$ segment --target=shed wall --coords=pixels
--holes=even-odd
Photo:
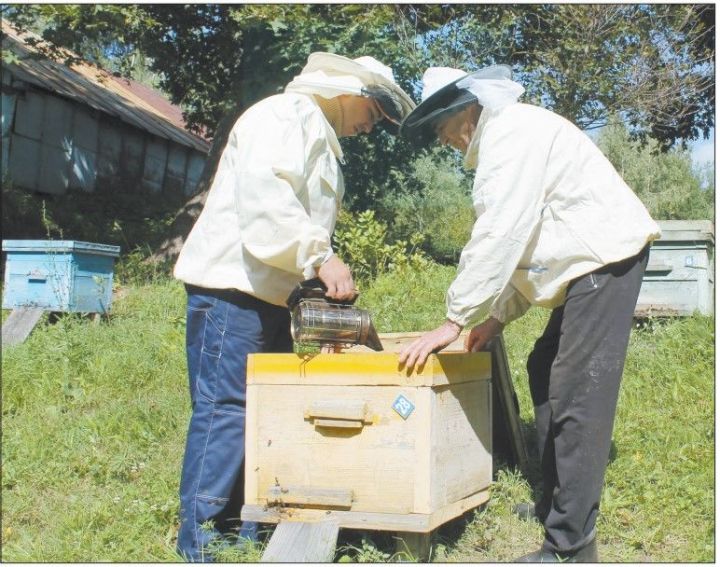
[[[16,187],[51,194],[63,194],[69,190],[92,191],[116,191],[145,193],[194,194],[206,156],[199,151],[156,136],[118,120],[95,109],[87,107],[48,91],[41,90],[16,79],[7,69],[2,70],[2,176],[7,175]]]

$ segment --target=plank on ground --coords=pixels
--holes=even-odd
[[[8,346],[22,343],[29,335],[39,320],[44,311],[42,308],[32,307],[20,307],[13,310],[2,326],[2,346]]]
[[[333,562],[339,529],[338,521],[331,521],[303,522],[283,521],[278,524],[261,559],[262,562],[288,563],[303,562]]]
[[[494,418],[494,438],[502,439],[501,434],[510,444],[513,462],[525,475],[529,474],[529,459],[524,438],[522,434],[519,410],[504,342],[503,334],[500,334],[489,342],[486,348],[492,353],[492,372],[494,389],[493,394],[499,405],[497,413],[501,414],[498,419]]]

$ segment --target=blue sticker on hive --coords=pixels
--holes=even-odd
[[[403,419],[407,419],[412,412],[416,408],[407,398],[400,394],[393,403],[392,407]]]

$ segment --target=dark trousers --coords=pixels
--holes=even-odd
[[[240,292],[224,290],[211,290],[188,286],[186,344],[192,414],[188,430],[180,487],[180,526],[176,550],[188,561],[213,561],[212,554],[207,551],[208,544],[222,534],[234,531],[242,537],[255,539],[256,524],[246,522],[241,525],[239,519],[244,493],[244,476],[246,365],[248,354],[262,352],[293,352],[288,308],[272,305]]]
[[[638,254],[623,261],[608,265],[573,281],[568,287],[565,304],[553,310],[544,333],[536,342],[527,364],[531,394],[534,406],[543,483],[543,494],[536,506],[538,516],[544,524],[546,535],[543,547],[553,552],[573,552],[590,542],[595,536],[595,528],[604,476],[609,457],[614,417],[634,311],[648,258],[648,246]]]

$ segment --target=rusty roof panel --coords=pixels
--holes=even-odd
[[[37,50],[24,43],[26,38],[41,39],[32,34],[18,32],[3,20],[2,24],[3,47],[14,51],[20,60],[16,63],[3,63],[18,79],[85,104],[152,134],[204,153],[209,152],[210,144],[206,140],[185,130],[178,122],[178,109],[169,103],[159,104],[157,92],[150,96],[151,90],[138,88],[137,84],[127,81],[117,80],[107,71],[86,63],[79,63],[69,66],[42,56]]]

